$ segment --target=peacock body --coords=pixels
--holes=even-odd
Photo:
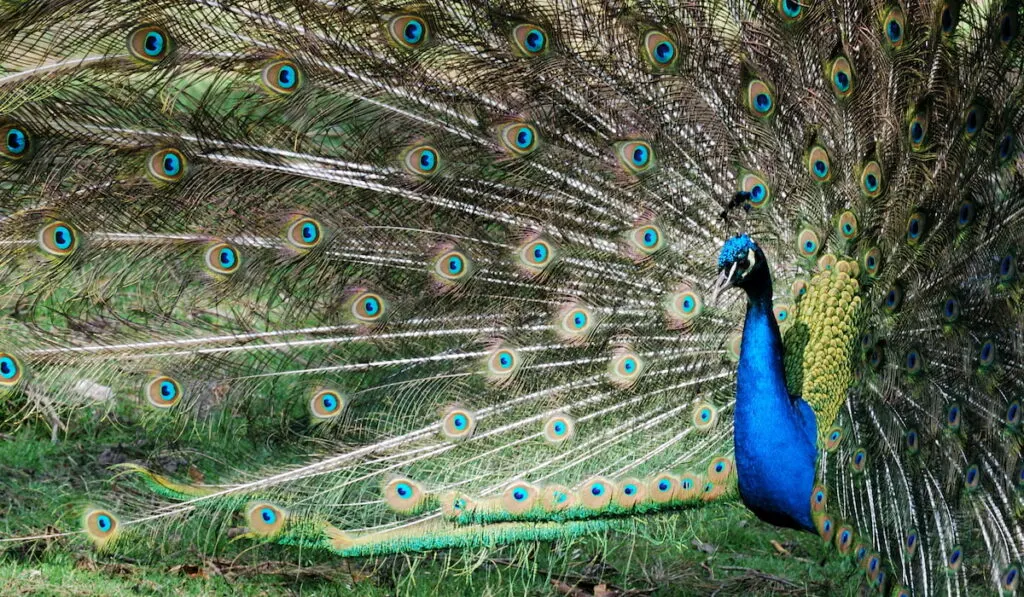
[[[80,506],[80,527],[66,529],[112,551],[192,520],[221,535],[241,516],[252,539],[355,556],[557,539],[588,534],[720,500],[738,499],[768,523],[812,531],[863,567],[868,583],[892,594],[964,594],[980,577],[983,590],[1016,592],[1024,549],[1024,470],[1021,457],[1022,298],[1016,258],[1024,236],[1024,185],[1018,167],[1024,85],[1017,1],[947,2],[698,0],[690,3],[565,0],[402,2],[305,0],[45,0],[0,3],[1,246],[0,406],[10,427],[39,416],[59,423],[88,408],[131,417],[141,434],[156,429],[184,438],[230,433],[239,418],[273,432],[271,456],[235,464],[238,473],[217,485],[175,478],[134,463],[120,467],[136,481]]]

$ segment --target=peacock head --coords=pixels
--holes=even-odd
[[[723,290],[734,287],[742,288],[749,293],[766,283],[770,290],[770,279],[767,275],[768,271],[765,256],[761,250],[747,234],[741,234],[727,240],[721,250],[718,260],[719,275],[712,293],[712,303]]]

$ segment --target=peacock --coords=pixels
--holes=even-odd
[[[198,522],[208,533],[348,558],[578,538],[723,501],[738,500],[766,523],[818,534],[833,553],[860,566],[869,585],[892,596],[1018,591],[1024,556],[1024,289],[1017,266],[1024,241],[1024,57],[1019,0],[84,0],[0,1],[0,411],[4,428],[52,420],[54,436],[83,411],[130,419],[139,436],[158,432],[187,439],[229,433],[231,421],[246,417],[271,427],[265,453],[239,462],[217,482],[158,470],[144,459],[116,465],[114,488],[99,491],[57,532],[114,552]]]

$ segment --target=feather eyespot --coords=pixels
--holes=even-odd
[[[793,298],[798,300],[802,297],[807,294],[807,284],[806,280],[802,279],[797,279],[792,283],[791,288],[791,294]]]
[[[556,320],[556,333],[566,341],[581,341],[586,339],[596,326],[595,315],[588,307],[576,304],[568,306],[562,309]]]
[[[405,169],[412,174],[421,177],[428,177],[434,175],[439,170],[440,164],[440,158],[437,150],[430,146],[426,145],[412,147],[403,152],[402,163]]]
[[[908,453],[912,455],[917,453],[919,449],[919,444],[920,438],[918,432],[912,429],[907,431],[904,437],[905,443]]]
[[[387,30],[390,37],[393,41],[403,48],[410,49],[422,46],[429,38],[430,31],[426,21],[417,16],[409,15],[399,15],[390,19],[387,24]]]
[[[949,2],[944,2],[941,7],[939,15],[939,22],[940,28],[943,34],[948,35],[952,33],[956,26],[956,17],[954,14],[953,8]]]
[[[147,162],[147,174],[156,181],[162,183],[172,183],[180,181],[186,174],[188,165],[187,160],[183,153],[177,149],[170,148],[157,151],[151,155]]]
[[[643,255],[651,255],[661,250],[664,246],[664,238],[660,227],[655,224],[648,224],[634,229],[630,232],[629,239],[634,247]]]
[[[802,5],[796,0],[778,0],[778,9],[783,19],[790,22],[798,20],[802,15]]]
[[[0,156],[10,160],[20,160],[30,154],[32,140],[27,130],[19,125],[13,124],[8,124],[0,127],[0,137],[4,138],[4,143],[0,150]]]
[[[1000,16],[998,34],[999,43],[1005,47],[1010,45],[1017,37],[1019,30],[1019,23],[1016,5],[1014,8],[1008,9],[1003,11]]]
[[[788,304],[782,303],[783,304],[778,304],[773,307],[773,313],[777,323],[781,325],[787,323],[790,319],[791,308]]]
[[[309,402],[309,409],[313,417],[319,420],[329,420],[334,418],[341,414],[345,410],[347,405],[345,399],[335,391],[330,389],[321,389],[313,394]]]
[[[707,477],[709,481],[715,484],[719,484],[724,482],[729,477],[733,470],[733,465],[732,460],[726,457],[717,457],[710,462],[707,471]]]
[[[700,430],[707,430],[714,426],[717,421],[717,410],[713,405],[706,403],[701,403],[696,406],[693,413],[693,422],[696,428]]]
[[[827,492],[824,486],[820,485],[816,485],[812,490],[810,500],[811,510],[812,514],[821,513],[826,510],[827,502]]]
[[[135,59],[151,64],[157,63],[164,59],[170,52],[172,46],[170,38],[166,31],[161,27],[150,25],[146,25],[137,28],[130,33],[127,39],[127,46],[130,53]]]
[[[903,12],[900,8],[896,7],[889,10],[884,19],[884,31],[885,37],[889,46],[895,49],[899,48],[904,44],[905,28],[905,18]]]
[[[979,353],[979,362],[982,367],[989,367],[995,362],[997,351],[994,343],[990,340],[984,342],[981,347]]]
[[[687,286],[683,286],[673,293],[667,295],[663,302],[663,308],[670,327],[674,328],[684,326],[702,314],[704,305],[701,296]]]
[[[976,465],[972,465],[967,468],[964,477],[965,488],[969,490],[976,489],[979,485],[981,476],[979,467]]]
[[[851,211],[845,211],[840,216],[837,222],[836,231],[840,237],[846,240],[853,240],[857,235],[859,230],[856,215]]]
[[[831,429],[826,437],[825,447],[828,452],[834,452],[840,445],[844,437],[843,429],[837,426]]]
[[[543,237],[535,237],[520,245],[516,252],[517,263],[525,273],[531,275],[536,275],[545,271],[555,261],[559,253],[555,244]]]
[[[539,497],[539,490],[534,486],[524,482],[519,481],[512,484],[507,488],[502,497],[502,504],[507,512],[514,514],[521,514],[533,508]]]
[[[923,238],[925,234],[927,226],[927,220],[922,212],[915,212],[907,219],[906,230],[906,235],[907,243],[912,246],[918,244]]]
[[[955,297],[948,297],[944,302],[942,306],[942,316],[945,321],[949,323],[955,322],[960,317],[960,303]]]
[[[298,218],[291,222],[286,231],[286,239],[294,248],[306,250],[316,246],[322,241],[322,231],[319,222],[309,217]]]
[[[551,443],[559,444],[568,440],[574,436],[576,427],[575,420],[570,416],[563,414],[555,414],[545,421],[543,429],[543,433],[545,440]]]
[[[487,359],[487,375],[494,381],[498,382],[507,380],[517,371],[521,363],[521,361],[517,351],[507,347],[500,347],[490,353]]]
[[[292,60],[278,60],[265,65],[261,71],[261,82],[267,90],[280,95],[290,95],[298,91],[302,84],[303,80],[302,72]]]
[[[949,406],[946,414],[945,421],[947,429],[954,431],[959,430],[962,420],[962,412],[960,406],[956,404]]]
[[[37,237],[39,248],[48,255],[59,258],[66,257],[75,251],[78,245],[78,233],[71,225],[64,222],[56,221],[43,226],[39,231]]]
[[[834,522],[831,516],[825,514],[818,517],[816,524],[817,529],[824,542],[827,544],[831,543],[833,539],[834,529]]]
[[[961,202],[957,211],[957,227],[961,229],[968,227],[974,221],[976,213],[976,207],[973,201],[967,200]]]
[[[237,271],[241,264],[241,256],[237,249],[226,243],[221,242],[213,244],[206,250],[204,257],[204,261],[207,268],[215,274],[228,275]]]
[[[636,140],[633,141],[621,142],[616,145],[615,149],[619,160],[625,170],[630,174],[637,175],[649,171],[655,165],[655,159],[653,150],[650,144],[644,141]]]
[[[1012,134],[1004,134],[1000,140],[998,147],[998,156],[1001,162],[1005,164],[1009,162],[1013,156],[1015,143],[1014,138]]]
[[[846,555],[850,553],[854,538],[854,530],[847,526],[841,526],[836,529],[835,542],[836,547],[841,554]]]
[[[536,150],[539,145],[539,136],[535,127],[529,124],[518,122],[514,122],[501,127],[499,131],[499,138],[503,146],[512,154],[518,156],[524,156]]]
[[[771,198],[771,191],[769,186],[762,177],[752,173],[744,173],[740,178],[740,190],[748,195],[750,204],[755,207],[762,207],[768,204]]]
[[[867,196],[873,198],[880,195],[884,187],[882,172],[880,166],[877,161],[872,160],[866,163],[861,170],[860,179],[860,186],[863,193]]]
[[[956,572],[962,567],[963,559],[963,552],[961,546],[953,546],[947,559],[947,568],[952,572]]]
[[[170,408],[178,404],[182,399],[184,394],[180,383],[171,377],[164,375],[160,375],[150,380],[145,386],[144,393],[147,400],[151,405],[157,408],[164,409]]]
[[[547,33],[541,28],[535,25],[529,24],[520,24],[513,28],[512,37],[516,51],[521,57],[531,58],[543,55],[547,50],[549,45]]]
[[[120,525],[118,518],[108,510],[92,509],[85,512],[82,519],[83,526],[88,536],[94,543],[98,549],[102,549],[113,541],[118,536]]]
[[[817,233],[810,229],[804,228],[797,237],[797,248],[800,255],[810,258],[815,256],[818,252],[820,248],[819,239]]]
[[[285,512],[279,508],[269,503],[254,503],[247,510],[246,518],[250,531],[254,534],[263,537],[269,537],[277,535],[282,531],[287,520],[287,516]]]
[[[678,48],[674,40],[664,33],[659,31],[650,31],[644,36],[642,45],[643,57],[648,64],[656,69],[662,70],[671,68],[676,63],[678,56]]]
[[[1007,408],[1005,419],[1008,426],[1015,427],[1020,424],[1022,416],[1022,407],[1020,401],[1014,401]]]
[[[648,484],[648,492],[652,500],[658,503],[665,503],[672,500],[676,494],[676,489],[679,485],[679,479],[673,475],[666,473],[661,473],[652,478]]]
[[[1008,568],[1001,577],[1002,590],[1009,594],[1013,594],[1016,592],[1020,579],[1020,570],[1018,566],[1014,565]]]
[[[23,374],[23,369],[18,359],[11,354],[0,352],[0,387],[9,388],[16,385],[21,381]]]
[[[774,93],[767,83],[758,79],[754,79],[747,85],[746,92],[746,101],[748,108],[755,117],[765,118],[770,116],[774,113],[775,107]]]
[[[918,112],[911,120],[908,126],[908,137],[912,151],[920,151],[924,149],[928,130],[928,122],[927,115],[922,112]]]
[[[450,249],[442,252],[434,258],[433,265],[431,271],[435,278],[442,282],[449,283],[455,283],[465,281],[474,271],[473,265],[465,253],[456,249]]]
[[[830,82],[836,96],[841,99],[848,97],[853,93],[853,71],[849,60],[845,57],[839,57],[833,61],[830,70]]]
[[[851,455],[850,462],[851,470],[855,473],[863,473],[866,467],[868,458],[866,452],[863,448],[859,448]]]
[[[921,372],[924,364],[924,359],[916,349],[911,349],[906,353],[904,361],[904,367],[906,372],[911,375],[915,375]]]
[[[387,306],[383,298],[378,294],[368,291],[364,291],[356,294],[351,299],[350,311],[352,315],[357,321],[365,323],[374,323],[381,319],[387,310]]]
[[[883,308],[889,313],[894,313],[898,311],[903,303],[904,293],[900,285],[895,284],[889,288],[883,299]]]
[[[976,104],[970,107],[967,111],[964,118],[964,133],[968,139],[973,139],[984,126],[987,118],[987,112],[983,106]]]
[[[1015,278],[1017,269],[1016,266],[1016,258],[1012,255],[1007,255],[1000,259],[999,266],[999,275],[1000,281],[1005,282],[1011,281]]]
[[[614,357],[609,364],[609,377],[611,382],[620,387],[627,388],[635,384],[639,379],[645,368],[645,362],[640,356],[632,352],[622,352]]]
[[[448,439],[455,440],[463,440],[471,437],[475,430],[476,424],[476,416],[469,410],[459,407],[452,407],[445,415],[442,420],[441,428],[443,433]]]
[[[404,477],[398,477],[389,481],[384,488],[384,498],[389,507],[396,512],[408,514],[417,512],[425,502],[426,494],[418,483]]]
[[[596,477],[586,481],[580,488],[578,492],[579,500],[585,507],[596,510],[602,509],[608,505],[617,491],[616,485],[611,481],[602,477]]]
[[[631,478],[622,480],[618,484],[620,489],[615,498],[617,505],[624,508],[631,508],[643,502],[646,496],[645,486],[639,480]]]
[[[881,253],[880,249],[876,247],[873,247],[863,253],[861,261],[869,277],[873,278],[877,277],[880,271],[881,261]]]
[[[807,154],[807,169],[813,180],[820,183],[827,182],[831,179],[832,173],[829,156],[824,147],[820,146],[813,146]]]

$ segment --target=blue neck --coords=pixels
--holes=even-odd
[[[810,498],[814,483],[817,452],[816,444],[817,430],[813,412],[802,399],[790,397],[786,388],[781,335],[773,313],[771,280],[766,267],[757,280],[746,286],[748,305],[744,327],[738,369],[734,436],[739,490],[744,503],[762,519],[776,525],[814,530],[810,509]]]

